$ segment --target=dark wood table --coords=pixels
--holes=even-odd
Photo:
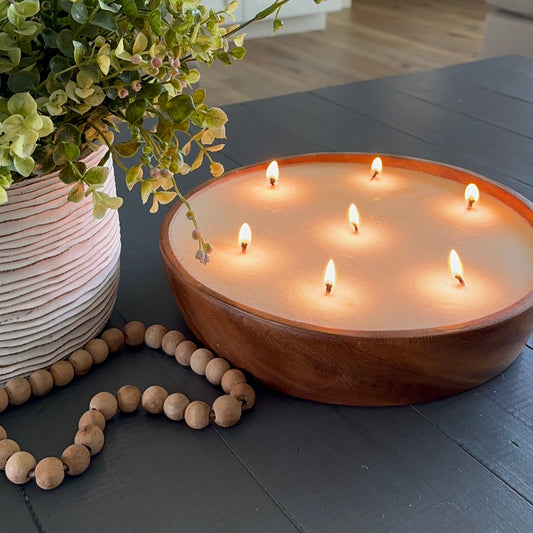
[[[386,408],[356,408],[317,404],[281,395],[256,383],[258,402],[231,430],[212,426],[200,432],[143,412],[118,416],[105,428],[106,444],[83,476],[67,479],[56,491],[44,492],[31,483],[17,488],[0,475],[0,532],[247,532],[524,532],[533,532],[533,345],[531,341],[511,367],[487,384],[461,395],[429,404]],[[513,56],[229,106],[228,144],[223,156],[227,169],[285,155],[318,151],[362,151],[409,155],[454,164],[498,180],[533,200],[533,60]],[[143,347],[118,354],[64,389],[1,414],[0,421],[12,437],[37,457],[59,454],[73,439],[78,419],[94,393],[103,390],[115,391],[128,382],[142,389],[154,383],[211,403],[220,391],[158,351]],[[121,213],[123,237],[121,286],[111,325],[119,327],[133,319],[188,331],[168,289],[158,249],[158,231],[163,213],[150,217],[135,195],[129,195]],[[183,178],[184,188],[188,189],[208,177],[207,171]]]

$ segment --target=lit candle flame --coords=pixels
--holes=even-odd
[[[359,214],[356,206],[352,203],[349,208],[349,221],[350,223],[353,227],[356,234],[359,230],[359,222],[360,224]]]
[[[271,186],[274,188],[278,180],[279,174],[279,169],[277,161],[273,160],[269,165],[266,172],[266,176],[269,181]]]
[[[465,284],[463,277],[463,267],[461,261],[457,252],[453,248],[449,255],[449,268],[452,276],[458,281],[461,286],[464,286]]]
[[[465,192],[465,199],[468,203],[467,209],[471,211],[473,204],[479,201],[479,197],[480,195],[478,187],[475,184],[471,183],[466,187]]]
[[[247,223],[243,223],[240,229],[239,234],[239,242],[241,246],[242,250],[242,253],[246,253],[247,247],[251,240],[251,231],[250,227]]]
[[[326,295],[330,294],[332,289],[335,284],[335,268],[334,263],[332,259],[330,259],[327,265],[324,278],[325,290]]]
[[[382,161],[380,157],[376,157],[373,161],[371,167],[371,169],[373,172],[371,179],[372,181],[382,170],[383,166]]]

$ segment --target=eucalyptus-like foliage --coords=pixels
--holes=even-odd
[[[117,209],[123,199],[110,197],[100,190],[108,175],[102,159],[96,168],[87,169],[81,159],[104,144],[108,146],[106,157],[111,157],[126,171],[126,184],[131,191],[138,183],[143,203],[151,201],[151,212],[179,197],[184,201],[177,184],[177,176],[198,169],[207,158],[212,176],[220,176],[225,169],[213,156],[224,147],[226,115],[220,108],[207,106],[205,89],[198,88],[201,73],[193,66],[199,62],[209,64],[218,61],[228,64],[245,56],[242,28],[252,22],[274,14],[273,30],[280,28],[279,9],[290,0],[277,0],[245,24],[231,26],[232,14],[238,7],[238,1],[232,1],[221,12],[208,9],[201,0],[0,0],[0,204],[8,201],[8,189],[12,182],[57,170],[62,181],[70,185],[69,200],[76,202],[87,196],[92,196],[94,216],[102,218],[108,208]],[[127,125],[131,136],[127,142],[114,143],[114,133],[121,122]],[[199,243],[198,259],[207,262],[211,248],[196,231]],[[131,167],[125,160],[140,152],[140,163]],[[198,230],[194,213],[191,209],[188,215]]]

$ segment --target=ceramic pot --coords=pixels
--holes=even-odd
[[[0,206],[0,384],[15,376],[27,375],[36,369],[45,368],[81,347],[101,330],[109,318],[115,302],[119,276],[120,232],[118,212],[110,209],[100,221],[92,217],[92,199],[86,198],[79,203],[68,202],[67,196],[71,186],[60,182],[58,172],[13,184],[8,191],[9,202]],[[110,170],[102,191],[115,195],[115,180],[111,157],[106,164]],[[105,151],[104,147],[84,159],[88,167],[99,162]]]

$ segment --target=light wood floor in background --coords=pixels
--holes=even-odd
[[[480,59],[484,18],[488,9],[483,0],[354,0],[352,8],[329,14],[326,30],[284,36],[282,30],[274,37],[246,41],[247,54],[245,59],[229,67],[217,65],[204,69],[201,84],[206,87],[209,105],[223,105],[328,86],[429,69]]]

